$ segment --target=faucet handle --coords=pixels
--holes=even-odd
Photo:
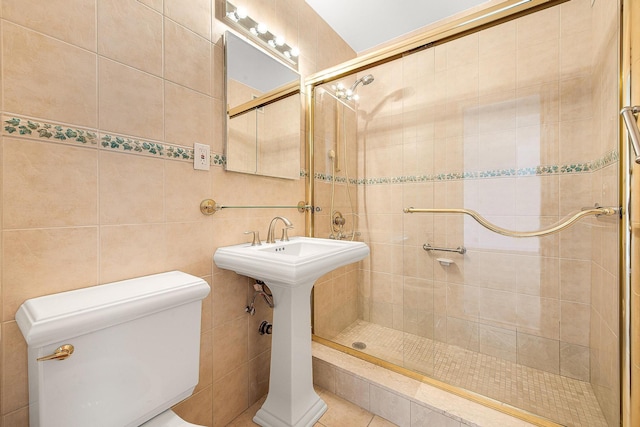
[[[253,234],[253,238],[251,244],[251,246],[258,246],[262,245],[259,235],[259,231],[245,231],[244,234]]]
[[[280,240],[283,241],[289,241],[288,232],[289,229],[293,229],[295,227],[291,226],[287,226],[282,229],[282,235]]]

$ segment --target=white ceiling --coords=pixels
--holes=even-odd
[[[488,0],[305,0],[309,5],[358,53],[462,11],[486,2]]]

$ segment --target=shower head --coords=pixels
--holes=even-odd
[[[374,81],[374,77],[372,74],[368,74],[358,79],[357,79],[351,87],[350,89],[352,92],[355,91],[356,87],[361,83],[364,85],[368,85]]]
[[[341,82],[336,86],[331,86],[335,91],[336,97],[340,99],[353,100],[358,100],[358,95],[354,92],[359,84],[367,85],[373,82],[374,78],[372,74],[368,74],[358,79],[357,79],[349,89],[345,89]]]

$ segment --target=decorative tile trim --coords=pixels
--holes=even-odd
[[[144,155],[155,157],[164,157],[176,160],[193,161],[194,157],[194,148],[164,143],[156,142],[118,135],[100,133],[100,143],[102,148],[118,151]]]
[[[224,154],[216,153],[212,153],[211,156],[211,164],[217,166],[226,166],[227,162],[226,156]]]
[[[590,173],[611,165],[619,160],[619,154],[616,149],[605,154],[600,158],[590,162],[561,165],[541,165],[533,167],[514,169],[501,169],[482,171],[446,173],[423,175],[350,179],[348,183],[359,185],[372,185],[391,184],[432,182],[477,179],[512,177],[539,176],[543,176],[584,173]],[[318,181],[328,182],[332,182],[333,178],[330,174],[316,173],[314,179]],[[346,183],[346,178],[337,176],[334,180],[338,183]]]
[[[98,139],[97,132],[90,130],[58,124],[48,123],[36,120],[27,119],[22,117],[10,116],[2,115],[3,122],[2,133],[13,137],[25,137],[40,140],[78,145],[97,145]]]
[[[158,157],[174,160],[193,162],[194,156],[194,151],[192,147],[146,140],[134,137],[109,133],[103,133],[93,130],[14,115],[3,114],[2,119],[2,135],[7,136],[59,143],[92,147],[126,153]],[[210,164],[214,166],[226,166],[226,158],[224,154],[211,153]]]

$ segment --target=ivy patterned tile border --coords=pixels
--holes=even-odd
[[[619,160],[619,154],[617,150],[612,150],[600,158],[590,162],[561,165],[541,165],[533,167],[514,169],[501,169],[482,171],[466,172],[446,173],[422,175],[350,179],[348,183],[359,185],[370,185],[431,182],[476,179],[511,177],[540,176],[545,176],[563,174],[590,173],[596,171],[612,164]],[[319,181],[332,182],[332,177],[330,174],[316,173],[314,178]],[[346,178],[342,177],[336,177],[335,181],[339,183],[346,183]]]
[[[164,157],[177,160],[193,161],[194,157],[194,152],[193,148],[163,143],[156,142],[118,135],[110,134],[104,134],[100,133],[100,144],[102,148],[116,151],[129,152],[135,154],[139,154],[156,157]]]
[[[175,144],[163,143],[109,133],[103,133],[93,130],[53,123],[45,121],[21,117],[14,115],[2,115],[2,133],[9,136],[27,138],[45,141],[75,145],[92,146],[98,148],[112,150],[127,153],[166,158],[176,160],[193,162],[194,156],[193,148]],[[211,153],[211,164],[215,166],[224,166],[226,162],[225,154]]]
[[[2,116],[3,124],[2,133],[15,137],[26,137],[55,142],[61,142],[78,145],[97,145],[98,137],[97,132],[76,127],[58,124],[48,123],[41,121],[12,116]]]

